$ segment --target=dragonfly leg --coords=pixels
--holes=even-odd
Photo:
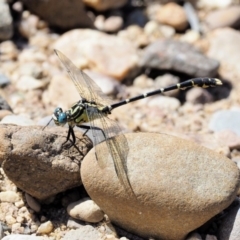
[[[71,142],[70,146],[67,147],[70,148],[74,145],[75,145],[76,139],[73,128],[69,126],[69,128],[66,141],[62,144],[62,146],[65,145],[69,140]],[[70,136],[72,136],[72,140],[71,141]]]
[[[62,146],[64,145],[69,141],[71,144],[68,146],[66,147],[69,149],[73,146],[76,148],[79,153],[81,153],[81,152],[78,147],[77,147],[75,143],[76,143],[76,137],[74,132],[73,127],[71,127],[69,126],[68,134],[67,137],[66,141],[62,144]],[[70,139],[70,136],[72,136],[72,139]]]
[[[84,137],[90,129],[101,131],[101,132],[103,135],[106,141],[106,139],[107,139],[105,134],[103,130],[100,128],[96,127],[92,127],[84,125],[80,125],[82,126],[76,126],[83,129],[87,129],[86,130],[83,134]]]
[[[62,145],[62,146],[66,144],[70,139],[71,142],[70,137],[71,131],[71,127],[69,126],[68,132],[66,140]]]

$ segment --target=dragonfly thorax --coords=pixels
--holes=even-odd
[[[52,117],[54,121],[57,126],[64,126],[67,122],[70,126],[74,127],[76,125],[81,125],[82,123],[86,123],[90,121],[89,119],[89,115],[94,116],[94,119],[98,118],[100,112],[105,115],[106,113],[106,115],[110,113],[109,111],[103,110],[105,108],[97,106],[95,103],[91,103],[86,101],[81,100],[76,103],[68,110],[64,112],[63,112],[62,108],[58,107],[55,110]]]

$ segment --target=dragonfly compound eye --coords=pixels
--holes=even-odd
[[[63,108],[57,107],[54,111],[54,115],[58,116],[59,114],[63,112],[62,109]]]
[[[65,113],[59,113],[58,118],[58,122],[61,124],[65,124],[67,121],[67,114]]]

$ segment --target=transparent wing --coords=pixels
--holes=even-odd
[[[103,114],[99,111],[93,111],[87,107],[87,112],[90,122],[90,126],[93,133],[95,150],[96,152],[98,162],[101,168],[106,166],[107,154],[109,150],[112,157],[114,163],[114,167],[119,180],[124,187],[128,192],[133,193],[133,191],[128,178],[127,171],[127,165],[126,163],[129,149],[126,137],[122,134],[122,130],[116,121],[110,119]],[[106,144],[97,144],[103,141],[104,139]],[[102,135],[101,129],[103,131]]]
[[[99,106],[103,106],[110,105],[112,102],[102,91],[96,83],[85,73],[76,67],[64,54],[57,50],[54,50],[56,54],[67,71],[70,77],[74,83],[80,95],[80,97],[85,99],[89,102],[94,102],[98,104]]]

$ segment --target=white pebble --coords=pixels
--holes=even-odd
[[[74,218],[77,219],[83,220],[83,221],[95,223],[100,221],[103,219],[104,215],[104,213],[103,212],[95,202],[88,198],[84,198],[79,201],[71,203],[68,207],[67,210],[69,215]]]
[[[38,229],[37,232],[39,234],[47,234],[51,232],[52,232],[53,228],[53,225],[51,221],[47,221],[47,222],[41,224]]]
[[[14,205],[19,208],[20,208],[24,206],[24,203],[22,199],[16,202],[15,203]]]
[[[14,233],[20,233],[20,234],[24,232],[24,227],[21,227],[21,223],[14,223],[11,228],[13,234]]]
[[[4,192],[0,192],[0,201],[3,202],[8,202],[13,203],[17,201],[19,201],[19,195],[16,193],[12,191],[6,191]]]
[[[7,215],[5,219],[7,224],[10,225],[11,225],[15,223],[16,223],[16,219],[10,215]]]

